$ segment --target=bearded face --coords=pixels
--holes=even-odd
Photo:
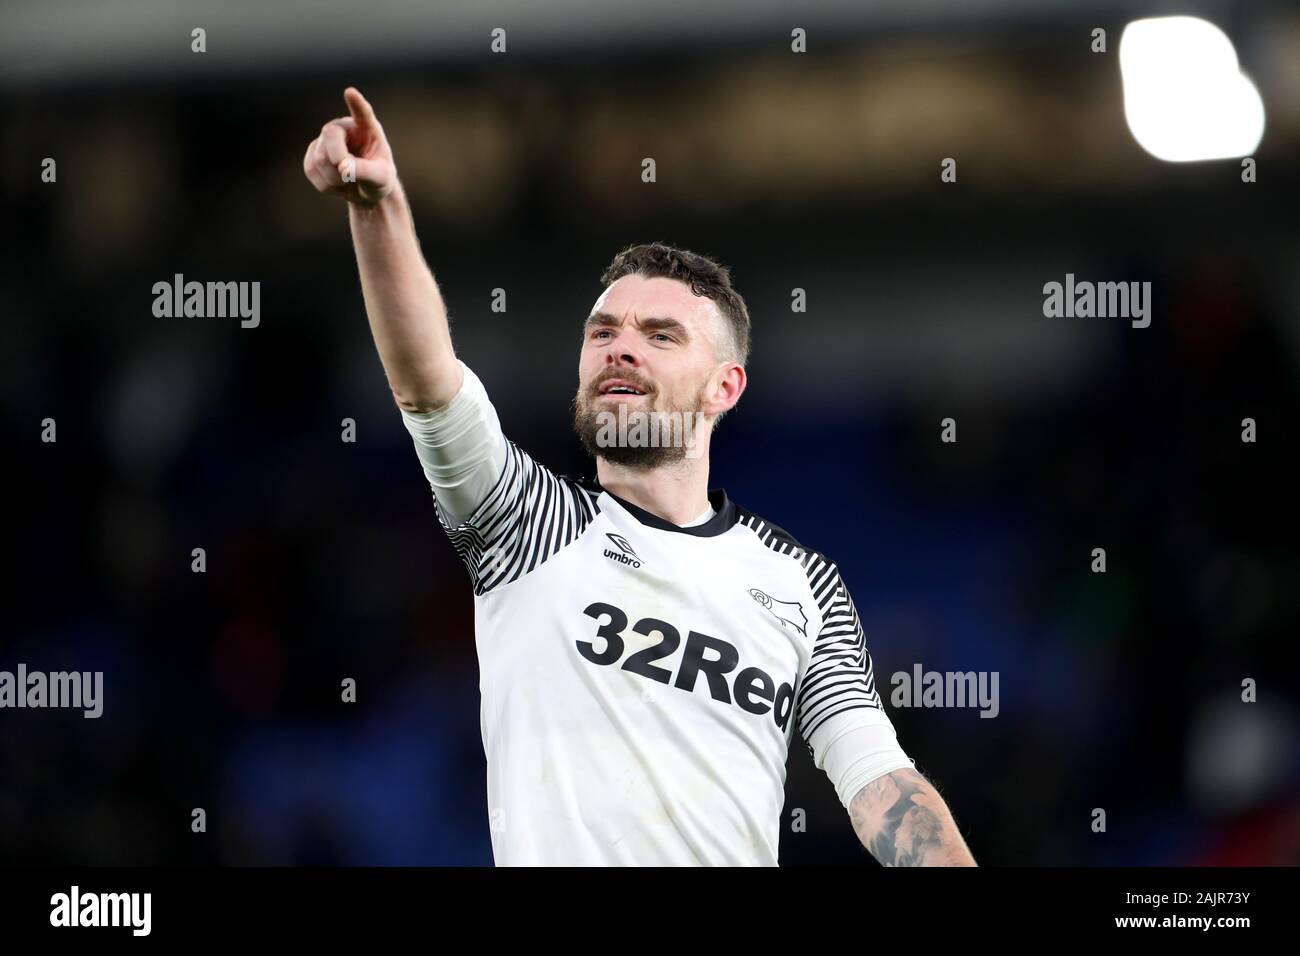
[[[578,388],[572,401],[574,428],[587,451],[608,464],[647,470],[705,456],[714,415],[734,402],[745,385],[742,367],[726,361],[730,333],[716,303],[679,279],[628,274],[606,287],[583,326],[583,343],[578,362]]]
[[[678,462],[699,452],[705,427],[702,410],[705,399],[703,385],[683,399],[666,394],[632,368],[606,368],[592,383],[579,386],[573,400],[574,428],[587,452],[615,464],[646,470]]]

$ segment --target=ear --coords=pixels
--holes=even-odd
[[[747,384],[747,377],[743,367],[735,363],[729,363],[721,367],[721,377],[717,379],[706,404],[705,411],[715,416],[733,408],[740,398]]]

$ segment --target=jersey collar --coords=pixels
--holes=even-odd
[[[604,489],[593,476],[585,482],[591,489],[606,494],[641,524],[660,530],[702,537],[716,536],[729,530],[737,521],[735,506],[726,494],[725,489],[719,488],[708,491],[707,498],[716,513],[707,521],[698,525],[684,527],[676,525]]]

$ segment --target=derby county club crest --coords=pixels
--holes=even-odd
[[[780,621],[783,626],[789,626],[806,637],[807,633],[806,629],[808,621],[800,603],[796,601],[782,601],[775,599],[759,589],[753,588],[747,591],[754,600],[766,608]]]

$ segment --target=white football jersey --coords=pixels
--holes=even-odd
[[[874,740],[871,754],[841,753],[834,779],[844,805],[869,778],[913,764],[898,746],[877,691],[859,619],[835,564],[714,489],[707,495],[715,513],[695,526],[677,526],[603,490],[595,480],[556,475],[503,435],[480,381],[466,366],[466,383],[449,406],[429,414],[403,413],[434,490],[436,516],[467,568],[473,588],[490,829],[498,865],[776,865],[788,748],[797,731],[824,770],[833,741]],[[486,492],[463,518],[446,508],[439,493],[475,480]],[[482,443],[463,469],[435,457],[450,432]]]

